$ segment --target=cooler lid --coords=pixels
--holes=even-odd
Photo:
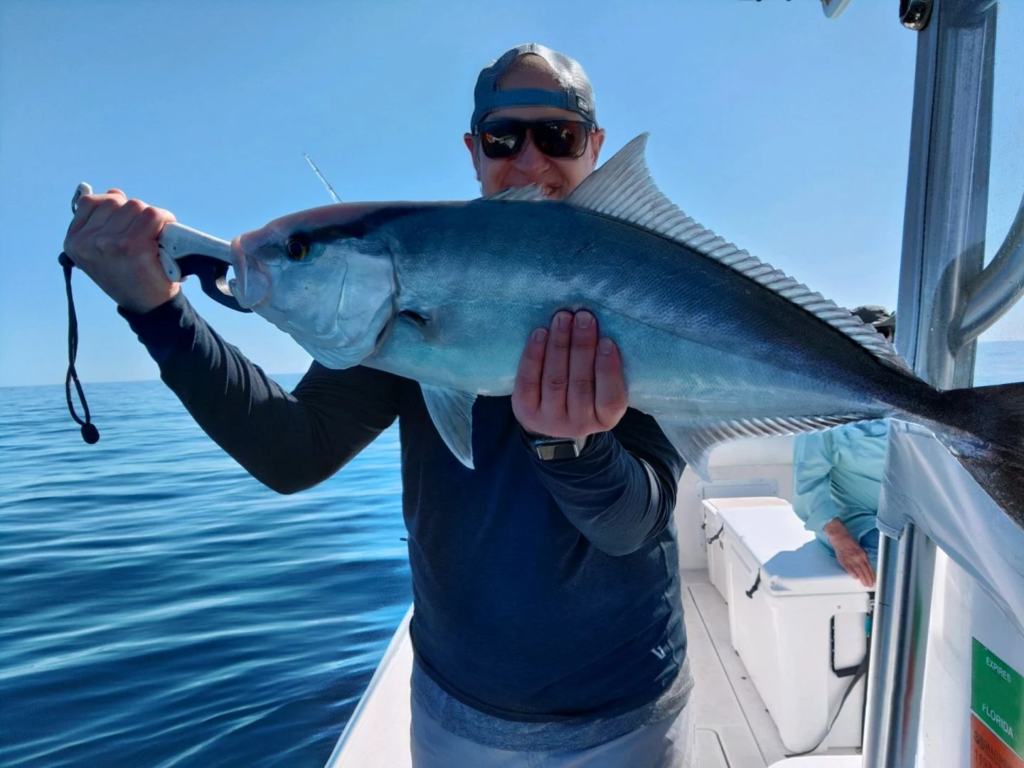
[[[746,497],[742,496],[736,497],[724,497],[706,498],[701,501],[702,511],[702,517],[705,527],[706,537],[718,536],[722,529],[722,523],[720,517],[720,511],[724,509],[732,509],[769,506],[776,505],[789,505],[784,499],[772,496]],[[711,526],[714,530],[709,530],[707,526]]]
[[[792,595],[860,593],[868,591],[857,580],[846,573],[838,562],[803,524],[789,504],[758,507],[744,507],[721,510],[721,517],[730,537],[739,551],[745,554],[749,565],[758,567],[761,575],[761,586],[778,596]]]

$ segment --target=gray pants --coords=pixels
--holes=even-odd
[[[412,698],[411,750],[413,768],[692,768],[696,765],[694,703],[692,699],[678,715],[646,726],[611,741],[592,748],[570,752],[522,752],[499,749],[481,745],[446,731]]]

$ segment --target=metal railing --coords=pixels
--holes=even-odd
[[[991,265],[983,269],[988,198],[997,4],[994,0],[915,0],[918,43],[896,343],[898,349],[919,376],[941,389],[972,386],[977,337],[1009,309],[1024,291],[1024,203]],[[865,725],[863,764],[871,768],[910,768],[916,764],[922,716],[922,694],[936,552],[935,544],[908,523],[898,541],[882,537]],[[899,11],[904,14],[910,4],[904,0]]]

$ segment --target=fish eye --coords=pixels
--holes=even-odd
[[[296,233],[289,237],[284,244],[284,251],[288,258],[293,261],[301,261],[309,254],[310,246],[310,241],[308,236],[304,233]]]

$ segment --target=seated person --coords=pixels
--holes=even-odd
[[[821,432],[798,435],[794,442],[794,511],[847,572],[868,588],[874,587],[879,537],[876,520],[887,443],[888,421],[883,419],[848,424]],[[895,331],[895,315],[876,305],[857,307],[852,312],[892,341]]]

